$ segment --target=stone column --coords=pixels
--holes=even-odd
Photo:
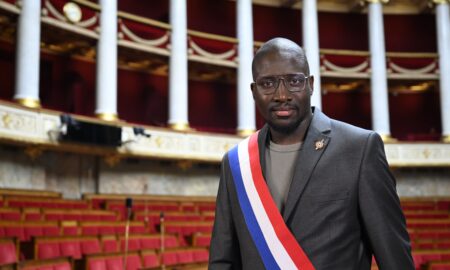
[[[176,130],[185,130],[189,129],[188,114],[188,71],[187,48],[187,13],[186,0],[170,0],[170,23],[172,28],[171,35],[171,47],[169,73],[169,116],[168,123],[170,127]]]
[[[440,94],[441,108],[442,130],[443,141],[450,144],[450,72],[450,24],[449,5],[450,1],[446,0],[434,0],[436,16],[437,38],[439,59],[440,79]]]
[[[101,119],[109,121],[113,121],[118,119],[117,108],[117,26],[117,0],[100,0],[100,5],[101,9],[100,16],[100,33],[97,48],[97,65],[96,98],[96,109],[95,114]]]
[[[238,67],[237,94],[238,116],[238,124],[237,131],[240,136],[247,136],[255,132],[256,127],[255,120],[255,108],[250,86],[253,80],[252,77],[252,60],[254,55],[253,46],[253,30],[252,7],[252,0],[236,0],[237,18],[237,29],[238,47],[239,63]]]
[[[14,100],[26,107],[40,108],[39,93],[40,39],[40,28],[41,1],[31,0],[22,0],[21,12],[19,18],[17,34],[17,60],[16,67],[15,90]]]
[[[310,70],[310,74],[314,76],[314,90],[313,95],[311,100],[311,104],[316,107],[321,108],[321,87],[320,64],[319,39],[317,11],[317,5],[316,0],[302,0],[302,17],[303,21],[302,25],[303,29],[303,40],[306,56],[308,60]]]
[[[382,4],[381,0],[367,0],[368,4],[368,15],[369,37],[371,76],[371,95],[372,117],[372,126],[373,130],[380,134],[384,141],[388,141],[392,140],[390,132],[389,111],[388,89],[387,82],[386,60],[383,17]]]

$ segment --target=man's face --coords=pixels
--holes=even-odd
[[[289,86],[289,82],[285,79],[280,80],[277,88],[273,94],[265,94],[260,91],[261,87],[254,83],[251,86],[253,97],[257,107],[262,116],[273,130],[283,133],[289,133],[294,131],[300,124],[304,120],[310,115],[311,111],[310,99],[313,89],[313,76],[306,80],[304,89],[299,92],[290,92],[286,86]],[[259,82],[263,78],[267,77],[302,73],[308,76],[304,63],[296,57],[290,52],[275,53],[269,52],[257,60],[256,67],[254,71],[254,80]]]

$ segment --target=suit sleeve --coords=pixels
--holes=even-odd
[[[221,168],[221,173],[217,198],[216,203],[216,210],[211,242],[210,247],[209,270],[236,269],[242,269],[241,264],[238,239],[237,238],[233,219],[231,210],[230,197],[228,186],[227,186],[230,181],[232,176],[229,167],[227,155],[226,154],[222,161]]]
[[[404,216],[400,206],[400,201],[396,189],[396,184],[395,179],[389,169],[384,150],[384,145],[379,135],[374,132],[369,135],[366,145],[360,171],[359,188],[359,197],[360,215],[362,220],[364,232],[370,244],[380,270],[391,270],[400,269],[404,270],[415,269],[411,253],[411,249],[409,237],[406,228],[406,224]]]

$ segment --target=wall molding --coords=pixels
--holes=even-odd
[[[180,132],[168,129],[147,126],[143,126],[146,133],[151,134],[150,138],[133,135],[133,125],[121,121],[112,123],[122,127],[122,140],[128,143],[116,148],[110,148],[71,143],[64,143],[57,141],[60,124],[59,112],[42,109],[31,109],[22,107],[13,103],[0,102],[0,142],[28,146],[38,146],[44,150],[54,150],[96,155],[107,157],[115,156],[119,158],[127,157],[161,159],[184,160],[217,163],[221,161],[223,154],[243,139],[238,136],[219,134],[214,134],[192,131]],[[390,166],[395,167],[450,167],[450,144],[432,142],[428,143],[386,143],[385,150]],[[98,119],[79,116],[73,116],[77,119],[111,124],[111,122],[104,122]]]

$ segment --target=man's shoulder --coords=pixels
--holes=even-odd
[[[376,133],[372,130],[369,130],[344,122],[334,119],[330,119],[332,128],[332,132],[336,135],[339,135],[346,136],[346,138],[361,138],[361,139],[369,137],[370,135]]]

